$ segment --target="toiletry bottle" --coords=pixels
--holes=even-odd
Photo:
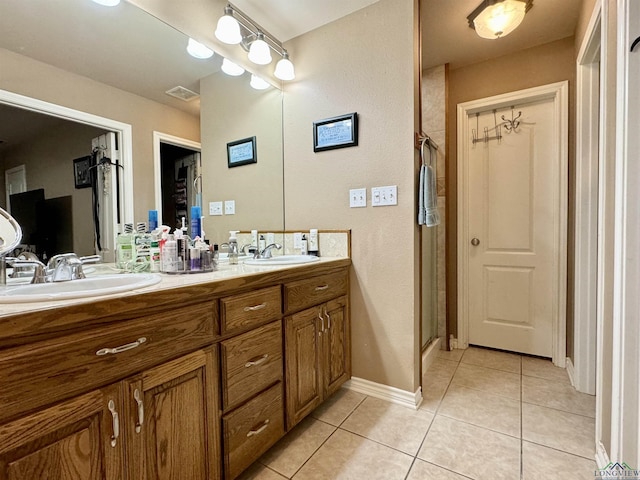
[[[318,229],[311,229],[309,234],[308,251],[309,255],[319,256],[319,248]]]
[[[190,211],[191,215],[191,238],[194,239],[197,237],[201,237],[201,210],[200,206],[192,206]]]
[[[212,266],[214,270],[218,270],[217,269],[219,262],[219,245],[214,243],[213,247],[213,251]]]
[[[191,247],[189,250],[190,268],[191,271],[199,271],[201,268],[200,254],[201,250],[199,248],[195,247]]]
[[[263,235],[261,235],[259,236],[259,240],[258,247],[259,253],[262,253],[264,250],[266,246],[266,241]]]
[[[134,243],[133,224],[125,224],[123,233],[118,235],[116,241],[116,266],[120,269],[127,269],[134,256]]]
[[[302,236],[301,243],[301,255],[307,255],[308,252],[307,247],[308,246],[307,241],[306,235],[303,234]]]
[[[237,236],[238,231],[229,231],[230,235],[228,243],[228,257],[230,265],[238,265],[238,248],[237,239],[236,234]]]
[[[150,272],[158,272],[161,270],[159,241],[156,235],[153,235],[151,241],[149,250]]]
[[[251,230],[251,246],[258,248],[258,231],[256,230]]]
[[[164,272],[177,272],[177,243],[175,239],[173,234],[168,234],[167,239],[164,244],[161,254],[162,270]]]
[[[148,222],[149,232],[153,232],[158,226],[158,211],[156,210],[149,210],[148,213]]]

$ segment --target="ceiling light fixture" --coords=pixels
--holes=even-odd
[[[229,3],[224,10],[224,15],[219,19],[215,33],[216,37],[221,41],[228,44],[241,44],[249,53],[249,60],[259,65],[268,65],[272,62],[271,49],[282,57],[275,67],[274,75],[281,80],[292,80],[296,77],[294,67],[280,41],[267,32],[249,17]]]
[[[476,32],[480,37],[490,39],[496,39],[506,36],[518,27],[533,4],[533,0],[485,0],[467,17],[470,28],[474,28]]]
[[[266,89],[271,85],[263,79],[253,74],[251,76],[250,86],[255,89],[258,90],[262,90]]]
[[[222,63],[221,70],[228,75],[233,76],[240,76],[246,71],[241,67],[226,58],[224,58]]]
[[[206,59],[210,58],[214,55],[214,51],[203,44],[189,37],[187,51],[192,57],[199,59]]]
[[[120,2],[120,0],[93,0],[94,2],[103,6],[112,7],[117,6]]]

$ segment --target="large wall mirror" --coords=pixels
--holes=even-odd
[[[93,114],[131,124],[131,145],[117,146],[132,151],[132,182],[117,181],[124,195],[133,199],[133,206],[116,205],[112,220],[114,224],[147,219],[147,210],[159,208],[156,192],[153,131],[201,142],[200,164],[196,177],[201,175],[187,203],[200,202],[204,218],[203,228],[213,243],[226,241],[229,230],[247,230],[280,231],[284,228],[282,136],[282,92],[272,87],[260,92],[249,87],[249,74],[239,77],[228,77],[220,72],[221,57],[198,61],[186,53],[187,36],[128,2],[113,8],[102,7],[89,0],[67,0],[60,2],[45,0],[4,0],[0,4],[0,55],[11,59],[13,65],[29,65],[22,71],[4,69],[0,74],[0,89],[27,95],[81,111],[86,103]],[[74,175],[74,160],[91,154],[91,140],[112,131],[81,121],[62,123],[41,117],[42,112],[22,112],[0,105],[0,170],[5,178],[0,189],[0,206],[8,207],[6,186],[16,179],[11,174],[25,165],[26,191],[43,190],[45,199],[72,197],[60,208],[72,211],[70,224],[73,248],[82,254],[91,253],[92,230],[90,189],[79,188]],[[83,87],[65,96],[44,78],[39,79],[42,91],[32,82],[23,89],[19,80],[33,74],[29,62],[41,62],[113,87],[113,102],[103,101],[104,111],[96,111],[96,102],[86,97]],[[235,167],[228,166],[227,143],[255,136],[257,162]],[[234,215],[209,216],[209,202],[235,201]],[[179,85],[200,94],[200,98],[188,102],[168,96],[165,91]],[[132,96],[130,112],[126,91],[155,102],[165,110],[149,108],[150,114],[139,110]],[[190,121],[199,130],[196,135],[186,135]],[[19,132],[9,128],[20,124]]]

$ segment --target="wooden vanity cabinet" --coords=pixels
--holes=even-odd
[[[288,430],[298,423],[344,383],[351,376],[350,332],[347,271],[343,271],[336,273],[307,279],[285,285],[286,311],[309,307],[285,317],[286,397],[287,425]]]

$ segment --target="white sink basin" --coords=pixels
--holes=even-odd
[[[255,258],[244,260],[245,265],[263,266],[274,265],[289,265],[304,264],[319,261],[319,257],[308,255],[282,255],[280,256],[274,256],[270,258],[263,258],[255,259]]]
[[[40,284],[9,285],[0,289],[0,303],[16,303],[49,301],[97,296],[129,291],[157,284],[161,281],[160,275],[148,273],[132,274],[95,275],[89,278],[69,281]]]

